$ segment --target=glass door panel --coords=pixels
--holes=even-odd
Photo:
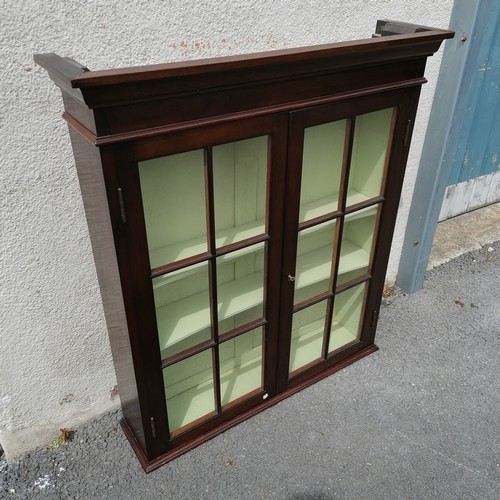
[[[304,141],[301,186],[299,222],[310,220],[322,215],[338,210],[338,205],[342,167],[344,155],[344,147],[346,132],[346,119],[306,128],[304,134]]]
[[[263,361],[263,328],[258,328],[226,341],[220,344],[219,350],[220,370],[221,394],[221,402],[223,406],[257,389],[262,388],[263,382],[262,378],[263,372],[262,359]]]
[[[292,323],[292,332],[289,367],[290,374],[311,362],[321,358],[327,308],[328,301],[325,300],[294,313]]]
[[[207,251],[207,245],[204,158],[203,149],[139,162],[139,171],[149,254],[151,269],[165,264],[178,261]]]
[[[266,232],[266,214],[267,196],[266,192],[268,156],[268,136],[262,136],[213,147],[213,167],[216,246],[219,248]]]
[[[296,304],[321,293],[327,292],[330,287],[330,279],[332,267],[332,259],[336,225],[336,221],[332,220],[325,223],[316,225],[298,232],[297,253],[295,280],[295,290],[294,301]]]
[[[358,339],[359,337],[365,293],[367,287],[366,283],[363,283],[336,295],[334,305],[332,322],[328,350],[329,353],[334,351]]]
[[[263,389],[264,371],[264,331],[266,326],[265,284],[270,235],[266,231],[268,217],[269,135],[219,145],[206,145],[205,149],[168,156],[139,163],[139,170],[150,259],[153,270],[151,278],[162,362],[169,426],[171,433],[196,425],[224,411],[224,406],[233,404]]]
[[[345,283],[357,277],[365,275],[370,272],[372,249],[376,227],[379,205],[375,205],[351,213],[345,216],[341,242],[340,255],[338,270],[337,285]]]
[[[219,335],[249,322],[263,317],[264,291],[264,280],[265,250],[266,244],[264,242],[234,251],[217,258],[217,280]]]
[[[163,374],[167,401],[167,409],[170,432],[174,432],[180,428],[187,425],[200,418],[215,411],[215,400],[212,355],[213,350],[209,349],[169,366],[163,370]]]
[[[202,262],[152,279],[158,331],[162,359],[178,353],[210,338],[211,334],[210,298],[209,293],[209,275],[208,262]]]
[[[346,207],[381,195],[385,170],[387,154],[389,147],[392,120],[395,108],[388,108],[374,112],[357,116],[355,120],[353,145],[352,150]]]

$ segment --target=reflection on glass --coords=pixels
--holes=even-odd
[[[298,235],[296,269],[295,276],[295,292],[294,301],[296,304],[321,293],[328,291],[329,287],[332,264],[333,246],[335,233],[336,221],[334,220],[311,227],[300,231]]]
[[[172,432],[206,415],[215,410],[214,387],[212,363],[212,350],[207,350],[169,366],[163,370],[163,375],[166,395],[169,427]]]
[[[223,406],[253,391],[262,387],[262,348],[263,328],[258,328],[222,343],[219,348],[221,391],[221,401]]]
[[[150,261],[153,268],[207,251],[205,196],[204,154],[203,149],[139,162],[139,172]]]
[[[153,285],[158,331],[162,358],[170,356],[210,338],[210,308],[208,282],[208,262],[201,263],[178,270],[153,279]]]
[[[384,174],[393,114],[393,108],[389,108],[356,117],[352,153],[349,176],[347,206],[355,204],[381,194],[382,185]]]
[[[214,194],[216,239],[218,248],[265,232],[267,171],[268,157],[268,137],[264,136],[217,146],[213,147]]]
[[[364,209],[362,209],[345,216],[342,238],[337,283],[339,285],[358,277],[369,273],[371,260],[372,248],[376,226],[378,204]]]
[[[346,120],[343,120],[305,128],[303,155],[299,222],[310,220],[321,215],[337,210],[344,150],[344,145],[346,129]]]
[[[289,372],[291,373],[309,363],[320,358],[322,354],[322,347],[327,301],[323,301],[297,312],[293,315],[291,344],[290,353]]]
[[[217,258],[217,279],[219,334],[223,333],[254,320],[263,317],[264,281],[265,243],[260,243],[227,254]]]
[[[365,294],[366,284],[362,283],[337,295],[335,298],[332,323],[328,351],[331,352],[359,338],[361,319]]]

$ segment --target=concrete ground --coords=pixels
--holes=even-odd
[[[428,264],[428,270],[470,251],[479,249],[491,242],[500,240],[500,203],[496,203],[488,206],[439,223],[435,234],[431,253]]]
[[[149,475],[145,475],[118,425],[119,414],[109,414],[75,431],[72,441],[60,448],[39,450],[14,464],[0,463],[0,498],[109,499],[272,499],[295,500],[360,499],[500,499],[500,243],[488,243],[437,267],[427,273],[424,289],[410,296],[398,291],[384,299],[376,340],[380,350],[191,451]]]

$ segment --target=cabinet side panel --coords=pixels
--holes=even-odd
[[[135,377],[131,350],[117,262],[102,170],[99,150],[70,127],[70,133],[91,242],[101,294],[118,384],[123,414],[129,426],[142,446],[145,442],[141,419],[140,407]]]

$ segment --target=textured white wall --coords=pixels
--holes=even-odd
[[[0,67],[1,71],[0,114],[1,139],[0,144],[0,232],[1,236],[0,317],[1,352],[0,371],[0,443],[11,460],[24,451],[46,444],[56,437],[60,427],[72,427],[118,404],[111,394],[115,379],[88,234],[66,126],[61,118],[62,104],[59,92],[43,70],[33,64],[32,53],[54,52],[71,57],[93,69],[100,69],[242,53],[369,37],[374,29],[376,19],[383,18],[447,27],[453,1],[413,0],[244,0],[202,0],[164,1],[160,0],[67,2],[63,0],[4,1],[2,5],[2,28],[0,32]],[[430,83],[424,86],[389,269],[388,278],[393,279],[396,274],[405,226],[440,60],[440,54],[429,61],[427,73]]]

